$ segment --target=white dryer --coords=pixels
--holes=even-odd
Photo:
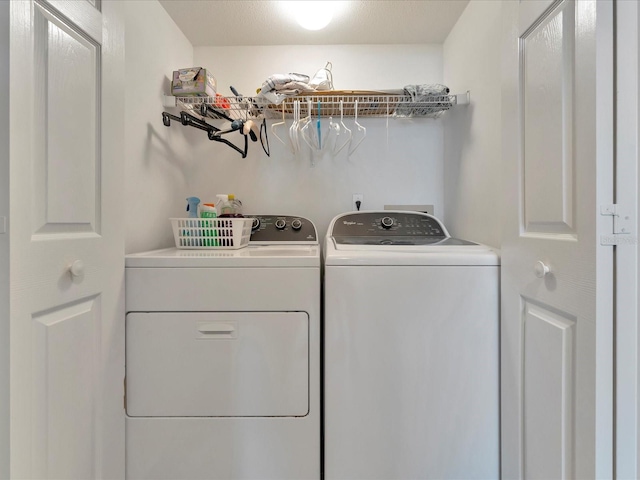
[[[450,237],[444,225],[433,216],[415,212],[383,212],[350,212],[334,218],[328,230],[325,252],[324,303],[324,470],[326,479],[499,479],[499,255],[491,248]]]
[[[320,479],[320,251],[314,225],[305,218],[282,216],[256,216],[251,244],[241,250],[180,250],[173,248],[126,256],[126,474],[129,479]]]

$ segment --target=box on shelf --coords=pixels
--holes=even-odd
[[[216,81],[214,76],[207,69],[200,67],[190,67],[192,68],[181,69],[173,72],[171,91],[172,96],[206,96],[215,97],[216,91]]]

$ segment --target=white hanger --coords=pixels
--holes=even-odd
[[[306,144],[313,150],[318,150],[318,142],[317,137],[314,129],[310,128],[311,125],[313,125],[312,118],[312,102],[310,98],[308,98],[307,103],[308,111],[308,115],[301,121],[302,127],[299,128],[300,135]]]
[[[357,127],[357,131],[362,134],[361,138],[354,144],[350,145],[348,153],[349,156],[355,151],[362,142],[366,136],[366,128],[358,123],[358,101],[356,98],[355,103],[355,114],[354,118],[355,126]]]
[[[336,146],[340,133],[341,128],[339,123],[333,121],[332,115],[329,118],[328,131],[322,146],[323,150],[325,148],[332,151],[332,154]]]
[[[299,112],[299,100],[295,100],[293,106],[293,122],[289,130],[289,135],[291,142],[292,148],[294,155],[298,153],[300,149],[297,136],[298,134]]]
[[[273,123],[271,126],[272,133],[276,138],[277,139],[286,146],[288,147],[289,151],[291,151],[291,153],[295,153],[294,150],[293,144],[290,142],[286,142],[279,136],[278,135],[276,131],[276,127],[283,125],[286,127],[285,115],[285,107],[286,106],[282,105],[282,122]]]
[[[333,154],[336,155],[348,144],[350,143],[352,135],[351,132],[344,123],[343,118],[343,102],[341,99],[339,104],[340,118],[340,131],[338,132],[339,136],[342,135],[342,130],[348,135],[346,140],[339,146],[339,138],[337,139],[333,150]]]

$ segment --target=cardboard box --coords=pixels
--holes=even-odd
[[[201,67],[190,67],[192,68],[181,69],[173,72],[171,90],[171,94],[175,96],[198,96],[207,97],[205,96],[215,97],[216,93],[216,81],[214,76],[207,70]]]

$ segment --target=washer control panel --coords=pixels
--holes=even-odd
[[[281,243],[290,244],[317,244],[317,234],[315,226],[311,221],[303,217],[296,216],[276,215],[245,215],[254,218],[250,242],[254,244],[277,244]]]
[[[424,214],[409,212],[367,212],[348,214],[338,219],[335,223],[331,235],[336,236],[346,235],[351,236],[377,236],[381,235],[408,236],[435,236],[442,237],[446,236],[442,225],[436,218]]]
[[[418,245],[439,242],[448,238],[446,231],[441,223],[435,217],[417,212],[397,212],[384,211],[380,212],[358,212],[347,214],[335,220],[330,235],[334,237],[337,244],[377,244]]]

